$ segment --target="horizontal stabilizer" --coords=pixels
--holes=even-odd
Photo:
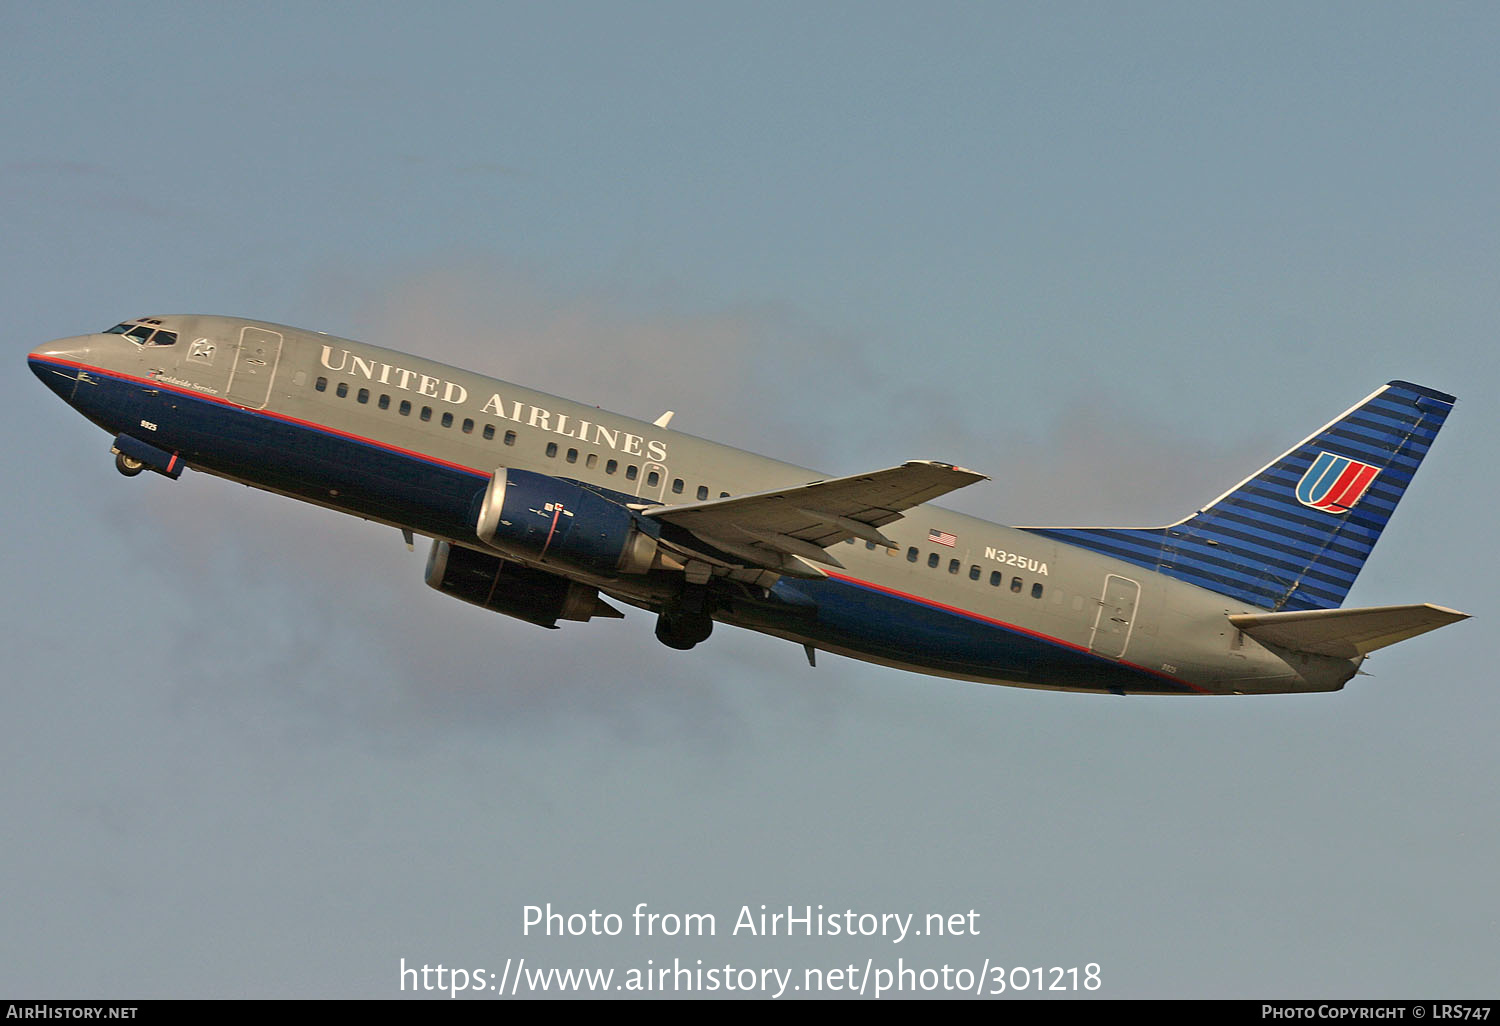
[[[1396,606],[1314,610],[1273,613],[1232,614],[1228,618],[1232,624],[1258,641],[1301,652],[1350,659],[1362,657],[1375,650],[1467,618],[1468,614],[1429,603]]]

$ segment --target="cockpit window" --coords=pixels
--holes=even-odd
[[[153,320],[123,322],[107,330],[105,334],[122,334],[139,345],[168,346],[177,344],[177,333],[166,329],[153,327],[162,322]]]

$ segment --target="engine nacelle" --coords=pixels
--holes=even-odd
[[[484,492],[476,519],[476,534],[481,542],[502,552],[533,563],[551,563],[606,576],[644,573],[650,570],[657,552],[659,525],[591,491],[557,477],[511,468],[498,468]]]
[[[595,616],[621,618],[621,613],[601,600],[596,589],[547,572],[504,560],[497,556],[451,545],[442,541],[434,541],[427,562],[425,583],[440,592],[496,612],[549,628],[555,627],[557,619],[586,621]]]

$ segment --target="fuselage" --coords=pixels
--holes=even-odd
[[[93,334],[60,340],[30,353],[32,370],[69,404],[105,430],[173,455],[188,467],[468,548],[482,548],[474,533],[478,499],[499,467],[570,479],[620,504],[685,503],[795,486],[825,477],[818,472],[413,355],[281,325],[212,316],[169,316],[146,321],[144,331]],[[1123,693],[1258,693],[1336,690],[1355,673],[1359,662],[1278,651],[1238,632],[1226,617],[1254,606],[1090,550],[925,504],[881,529],[895,548],[852,539],[828,550],[844,565],[819,578],[782,577],[767,589],[726,589],[714,604],[713,619],[778,636],[818,650],[950,678],[1040,688]],[[681,582],[668,571],[639,574],[565,573],[627,604],[656,611],[669,602]]]

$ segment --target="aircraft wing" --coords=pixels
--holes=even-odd
[[[1346,658],[1361,657],[1377,649],[1467,618],[1468,614],[1429,603],[1385,607],[1343,608],[1267,613],[1233,614],[1228,617],[1231,623],[1257,640],[1297,651]]]
[[[642,515],[685,530],[712,547],[774,572],[806,577],[823,575],[812,563],[843,567],[825,548],[853,537],[890,548],[897,547],[877,529],[901,517],[905,510],[986,477],[946,463],[913,460],[899,466],[853,476],[816,481],[793,487],[694,503],[640,508]]]

